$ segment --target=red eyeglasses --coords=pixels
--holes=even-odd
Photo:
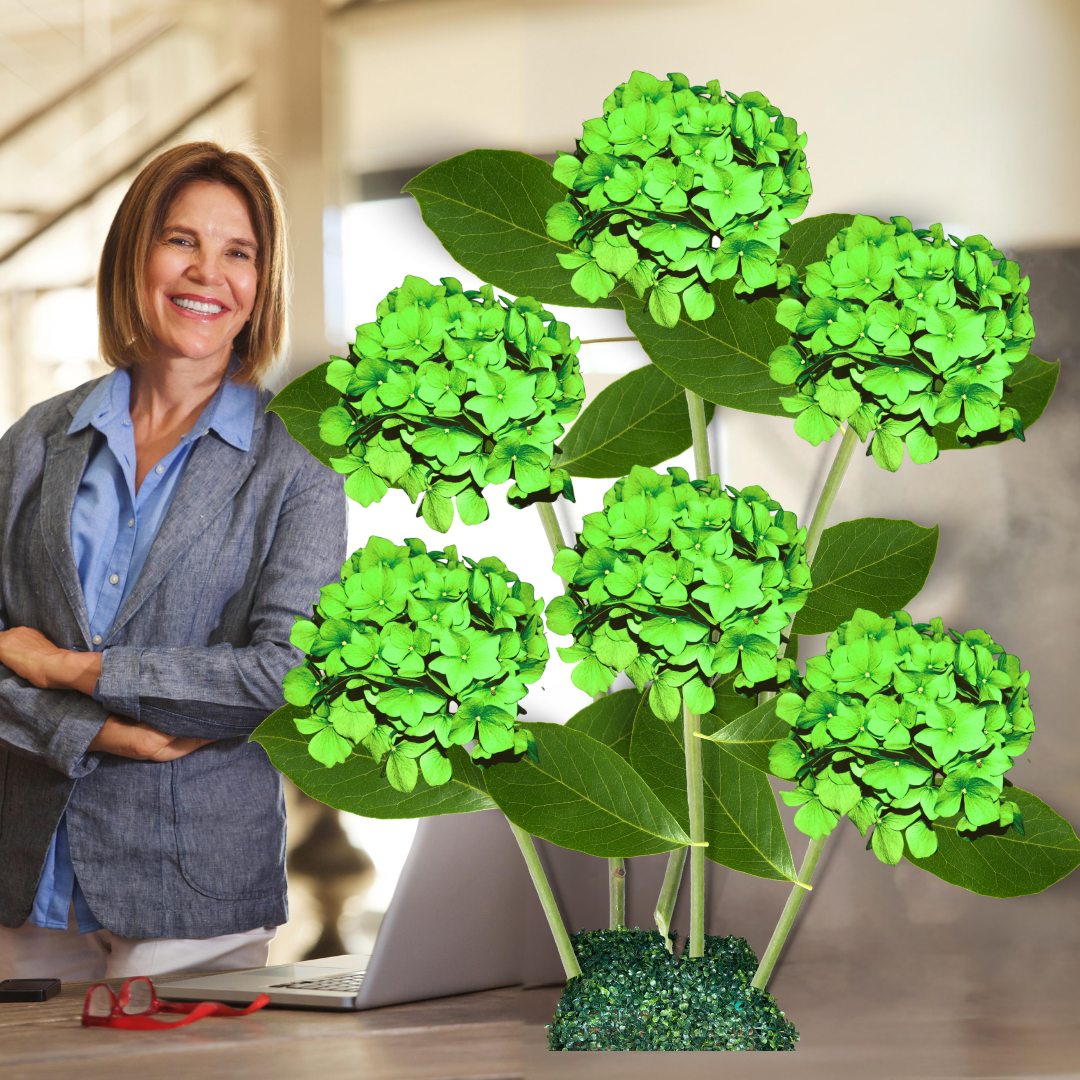
[[[146,977],[133,977],[122,983],[118,996],[106,983],[98,983],[88,987],[82,1018],[82,1026],[105,1026],[133,1030],[160,1030],[187,1025],[207,1016],[232,1017],[246,1016],[264,1007],[271,1000],[267,994],[261,994],[245,1009],[236,1009],[217,1002],[163,1002],[157,999],[152,981]],[[156,1014],[172,1014],[158,1019]]]

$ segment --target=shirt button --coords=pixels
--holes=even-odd
[[[135,522],[135,518],[130,518],[127,524],[129,528],[134,526]]]
[[[164,466],[160,464],[156,466],[155,471],[158,474],[162,474],[164,471]]]
[[[92,638],[92,643],[95,645],[99,645],[102,643],[102,639],[101,635],[94,635]]]
[[[114,585],[118,584],[119,580],[119,576],[116,574],[112,574],[109,579],[110,583]]]

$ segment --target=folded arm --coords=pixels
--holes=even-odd
[[[0,631],[0,662],[38,689],[63,690],[76,690],[91,697],[100,674],[102,654],[94,652],[78,652],[57,647],[41,632],[28,626]]]
[[[261,570],[249,620],[250,637],[247,646],[115,646],[102,653],[60,649],[38,631],[23,626],[0,631],[0,740],[18,753],[45,757],[50,766],[74,778],[86,774],[97,764],[88,754],[98,750],[154,760],[177,740],[205,741],[246,735],[283,702],[280,684],[286,672],[300,661],[300,653],[288,640],[295,617],[316,601],[320,587],[336,577],[345,554],[345,505],[340,478],[312,462],[296,476],[283,503],[270,548]],[[148,732],[169,740],[159,747]]]
[[[267,715],[283,703],[281,685],[284,675],[301,660],[301,653],[288,641],[296,615],[309,611],[322,586],[337,578],[345,553],[346,513],[340,478],[313,462],[294,479],[294,486],[283,502],[270,548],[261,570],[249,619],[250,640],[244,647],[229,645],[161,647],[118,646],[105,650],[96,695],[110,711],[131,717],[175,737],[217,739],[248,735]]]
[[[98,758],[87,756],[90,745],[104,726],[109,712],[97,702],[76,690],[44,689],[33,686],[9,667],[0,665],[0,742],[16,754],[44,759],[49,766],[71,778],[81,777],[96,768]]]
[[[178,738],[138,722],[108,714],[99,704],[89,698],[101,669],[101,654],[59,649],[37,630],[21,627],[0,632],[0,659],[9,677],[0,679],[0,731],[5,737],[0,739],[17,753],[45,758],[50,766],[75,779],[93,770],[98,760],[87,755],[104,752],[136,760],[162,762],[182,757],[211,740],[204,738]]]

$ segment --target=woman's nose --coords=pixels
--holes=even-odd
[[[206,284],[219,284],[224,282],[225,278],[224,268],[221,262],[215,255],[199,253],[193,259],[188,270],[189,275]]]

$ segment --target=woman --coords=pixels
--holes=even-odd
[[[138,175],[117,213],[103,250],[98,286],[102,354],[114,373],[32,408],[0,441],[0,976],[81,979],[264,965],[274,928],[285,921],[284,816],[280,777],[248,734],[282,702],[281,678],[300,658],[288,639],[294,617],[309,613],[321,586],[337,576],[345,554],[345,507],[341,481],[291,439],[258,386],[284,339],[286,267],[282,214],[271,183],[251,157],[196,142],[164,152]]]

